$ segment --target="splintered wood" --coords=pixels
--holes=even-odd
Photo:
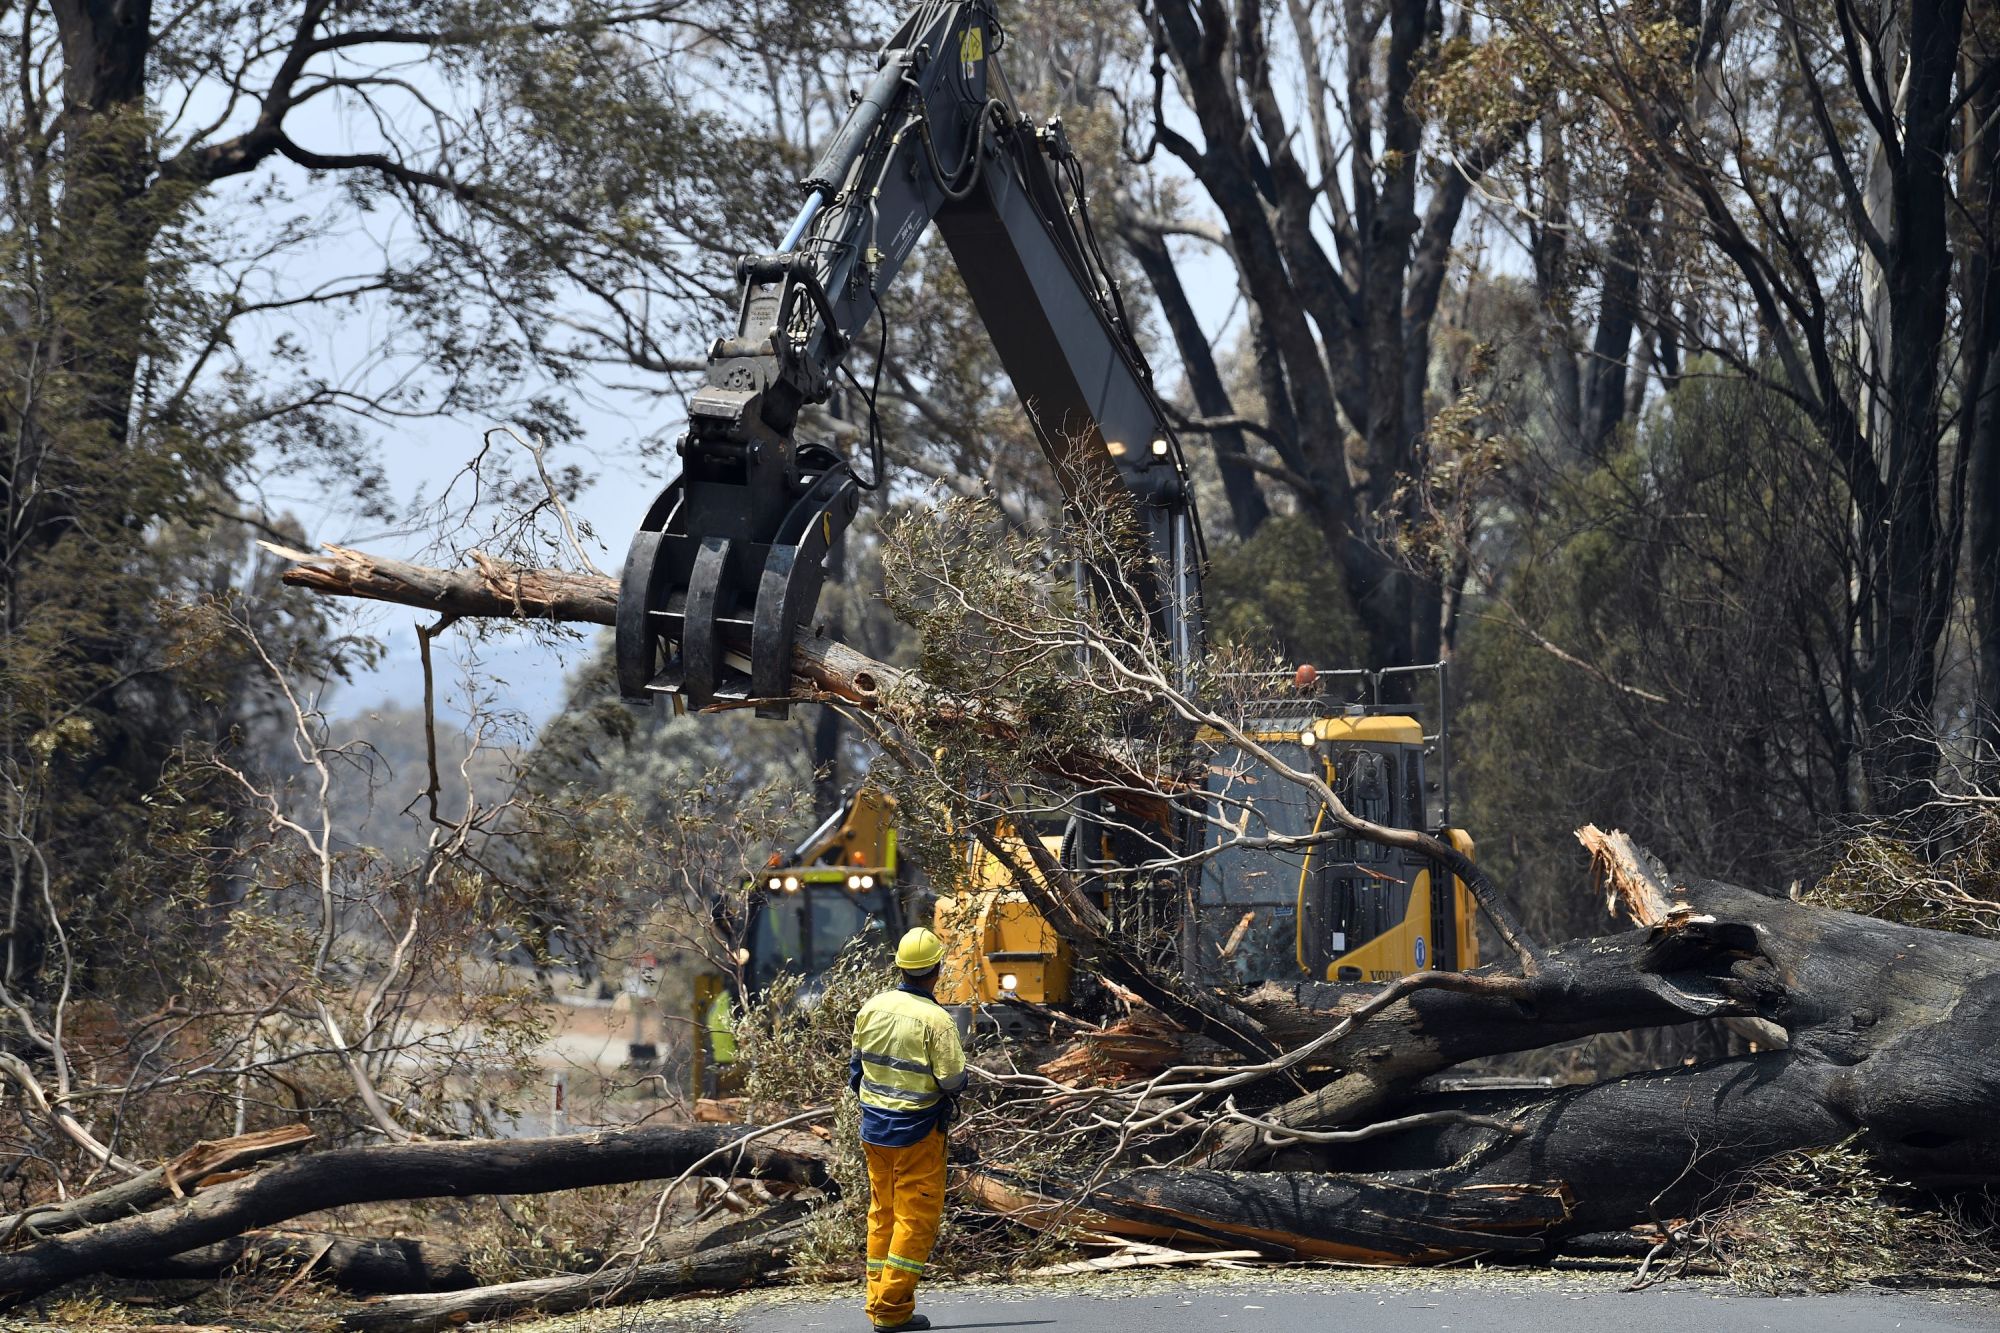
[[[1182,1058],[1188,1036],[1154,1011],[1144,1010],[1106,1026],[1101,1032],[1087,1034],[1070,1042],[1060,1054],[1037,1068],[1044,1077],[1063,1084],[1118,1084],[1153,1074]]]
[[[1594,885],[1603,896],[1607,912],[1614,917],[1622,915],[1639,925],[1661,925],[1675,910],[1677,897],[1665,868],[1621,830],[1606,831],[1588,823],[1575,832],[1579,843],[1591,854]]]

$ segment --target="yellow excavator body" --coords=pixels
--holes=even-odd
[[[1183,966],[1200,981],[1226,984],[1284,977],[1332,982],[1380,982],[1428,969],[1468,969],[1479,965],[1475,901],[1464,881],[1425,856],[1354,839],[1325,838],[1329,817],[1315,794],[1265,767],[1263,761],[1217,732],[1199,737],[1213,749],[1210,789],[1238,804],[1253,802],[1271,831],[1322,835],[1285,855],[1221,846],[1202,866]],[[864,783],[846,807],[785,859],[778,857],[746,885],[754,917],[740,971],[753,993],[781,971],[818,972],[863,920],[901,930],[894,799]],[[1013,1031],[1024,1023],[1021,1005],[1062,1006],[1073,998],[1074,953],[1016,883],[1012,866],[1038,877],[1019,831],[1000,829],[1001,856],[974,843],[960,889],[937,899],[931,924],[947,946],[935,998],[971,1023]],[[1357,815],[1397,828],[1428,828],[1424,763],[1429,739],[1414,716],[1361,709],[1333,715],[1314,709],[1247,729],[1248,739],[1292,768],[1314,769]],[[723,1037],[729,1003],[722,978],[697,980],[697,1087],[713,1091],[732,1062]],[[1466,830],[1433,830],[1468,859],[1477,849]],[[1064,839],[1037,833],[1042,849],[1059,860]]]
[[[1275,774],[1254,772],[1262,763],[1218,733],[1206,732],[1200,738],[1217,748],[1210,787],[1237,800],[1255,799],[1271,830],[1314,834],[1317,840],[1283,860],[1236,865],[1248,853],[1223,851],[1205,865],[1196,904],[1201,923],[1198,966],[1209,980],[1255,979],[1276,974],[1288,962],[1300,979],[1343,982],[1386,981],[1426,969],[1467,969],[1478,965],[1477,904],[1465,882],[1424,856],[1353,839],[1326,838],[1330,819],[1317,797]],[[1262,725],[1246,731],[1246,737],[1290,767],[1315,770],[1353,812],[1382,825],[1432,831],[1469,859],[1477,852],[1471,836],[1461,828],[1429,829],[1423,763],[1428,739],[1417,719],[1406,714],[1352,710],[1346,713],[1301,715],[1296,726]],[[1280,807],[1287,803],[1311,822],[1283,830]]]

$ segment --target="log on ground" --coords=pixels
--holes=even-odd
[[[1151,1168],[1127,1173],[1084,1191],[998,1172],[980,1173],[967,1187],[985,1206],[1027,1226],[1081,1225],[1095,1232],[1180,1244],[1240,1244],[1279,1259],[1310,1258],[1385,1264],[1434,1263],[1485,1252],[1533,1253],[1543,1249],[1542,1236],[1562,1230],[1571,1216],[1566,1193],[1559,1185],[1511,1185],[1435,1190],[1360,1177],[1307,1172],[1232,1172],[1197,1169]]]
[[[368,1237],[309,1231],[259,1229],[146,1264],[112,1269],[111,1277],[151,1281],[209,1280],[271,1264],[303,1266],[312,1278],[360,1295],[447,1291],[474,1285],[479,1281],[470,1249],[453,1242],[426,1237]],[[551,1255],[546,1252],[524,1251],[506,1256],[513,1262],[539,1260],[545,1267]],[[563,1255],[579,1267],[601,1261],[601,1254],[586,1251]]]
[[[648,1300],[689,1291],[726,1290],[745,1286],[788,1267],[792,1248],[805,1236],[805,1223],[793,1220],[769,1229],[663,1261],[640,1264],[613,1264],[593,1274],[536,1279],[441,1294],[388,1297],[351,1309],[341,1316],[341,1327],[354,1333],[423,1333],[531,1311],[550,1314]]]
[[[0,1255],[0,1293],[14,1304],[91,1273],[135,1268],[319,1210],[359,1203],[496,1194],[544,1193],[600,1185],[669,1178],[702,1164],[706,1174],[830,1186],[821,1143],[807,1133],[774,1133],[754,1126],[651,1127],[540,1139],[400,1144],[336,1149],[258,1170],[151,1212],[115,1220]]]

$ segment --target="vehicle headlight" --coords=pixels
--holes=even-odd
[[[851,874],[847,876],[846,883],[847,887],[851,890],[858,890],[864,886],[864,877],[857,875]]]
[[[871,874],[865,874],[860,877],[860,887],[867,889],[871,889],[876,885],[875,877]]]
[[[1016,974],[1006,973],[1000,979],[1000,985],[1003,992],[1011,994],[1018,989],[1018,978]]]
[[[1314,730],[1309,727],[1300,732],[1299,743],[1304,747],[1311,750],[1316,744],[1318,739]]]
[[[797,892],[800,888],[800,879],[796,876],[785,876],[783,883],[783,887],[786,892],[791,893]]]

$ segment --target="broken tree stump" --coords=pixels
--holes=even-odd
[[[0,1243],[11,1243],[69,1232],[140,1212],[199,1186],[204,1180],[298,1150],[315,1138],[306,1126],[296,1125],[249,1133],[228,1139],[198,1142],[168,1162],[118,1184],[68,1200],[34,1206],[0,1220]]]

